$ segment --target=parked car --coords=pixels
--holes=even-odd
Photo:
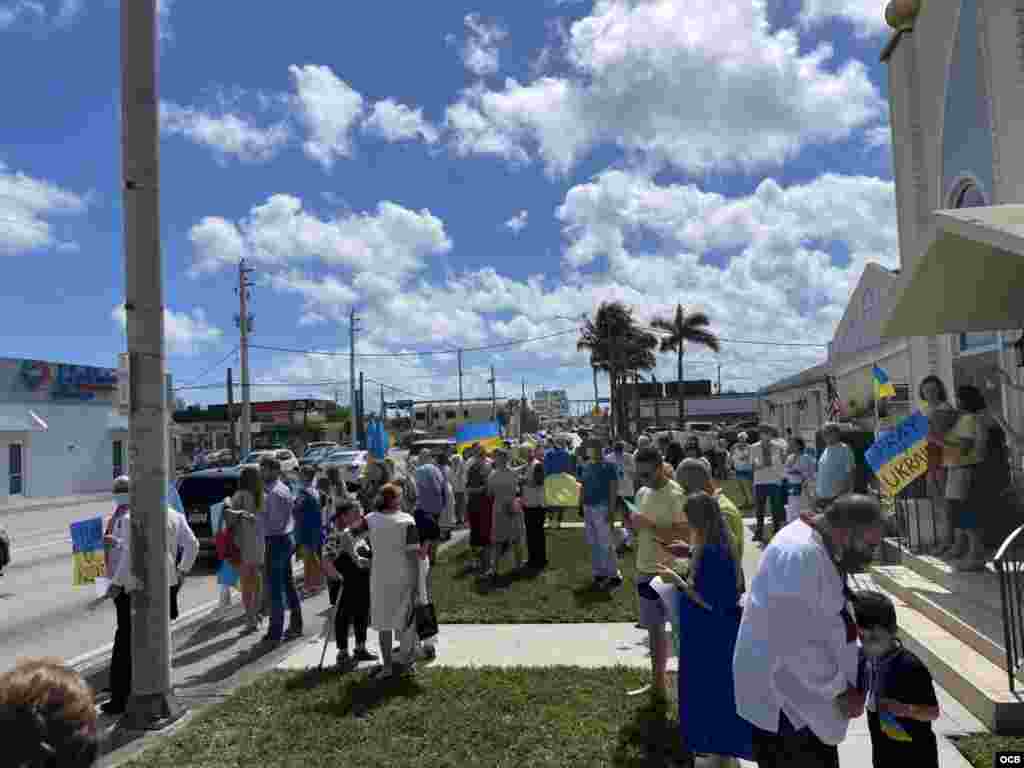
[[[262,449],[250,452],[240,463],[240,465],[259,465],[264,458],[274,457],[274,451],[270,450]]]
[[[232,496],[238,489],[241,467],[207,469],[194,472],[182,478],[178,485],[178,492],[189,524],[199,541],[201,558],[216,558],[216,550],[210,515],[210,507]]]
[[[307,450],[299,461],[299,467],[312,466],[317,467],[328,455],[338,448],[329,446],[324,446]]]
[[[436,455],[444,452],[451,453],[455,451],[456,442],[454,438],[449,438],[445,439],[429,439],[419,440],[411,444],[409,451],[409,459],[417,456],[424,450],[430,451]]]
[[[352,449],[339,449],[330,453],[318,464],[318,468],[322,473],[332,468],[337,468],[343,481],[351,492],[359,487],[364,469],[367,462],[368,451],[364,451]]]

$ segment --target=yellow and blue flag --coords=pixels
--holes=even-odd
[[[929,428],[928,419],[918,410],[903,420],[892,429],[881,434],[865,453],[865,460],[879,478],[883,490],[887,495],[894,496],[919,477],[927,472],[928,463],[927,439]]]
[[[492,450],[502,445],[502,439],[499,425],[496,421],[464,424],[457,429],[456,436],[456,452],[461,455],[465,450],[475,444],[479,444],[483,449]]]
[[[103,542],[103,532],[102,519],[98,517],[91,519],[72,523],[70,529],[73,551],[73,586],[80,586],[94,583],[97,577],[105,576],[106,571]]]
[[[911,742],[913,739],[906,730],[891,713],[885,712],[879,713],[880,728],[884,735],[893,740],[903,742]]]
[[[876,398],[881,399],[892,398],[896,394],[894,386],[890,381],[886,372],[875,364],[872,371],[873,384]]]

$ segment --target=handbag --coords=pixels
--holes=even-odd
[[[215,538],[215,545],[218,557],[220,560],[231,563],[237,567],[241,562],[241,552],[234,537],[231,527],[225,527],[218,532]]]
[[[417,635],[421,641],[437,636],[439,631],[435,609],[427,594],[427,574],[429,570],[429,562],[422,558],[419,562],[419,579],[417,599],[414,609],[414,618]]]

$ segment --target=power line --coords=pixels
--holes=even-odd
[[[195,379],[191,384],[196,384],[203,378],[220,366],[235,354],[239,350],[239,346],[236,345],[227,355],[211,366],[198,376]],[[190,388],[188,385],[183,387],[176,387],[175,391],[179,389],[185,389]],[[220,384],[215,386],[221,386]]]
[[[505,342],[474,347],[462,347],[461,352],[478,352],[504,349],[566,335],[578,333],[578,328],[535,337],[523,338]],[[454,348],[439,350],[430,350],[390,353],[361,353],[354,356],[357,358],[391,358],[437,356],[442,355],[456,355],[461,350]],[[290,353],[316,355],[334,357],[350,357],[351,353],[308,350],[252,344],[251,348]]]
[[[771,346],[790,347],[828,348],[828,343],[809,343],[783,342],[760,340],[742,340],[717,337],[718,341],[737,344],[745,344]],[[637,325],[638,329],[661,335],[671,335],[671,332],[666,330],[649,326],[643,326]]]

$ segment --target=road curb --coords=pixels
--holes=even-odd
[[[86,495],[81,498],[56,501],[52,500],[48,501],[41,500],[37,503],[22,505],[8,505],[0,506],[0,517],[18,513],[77,506],[83,504],[96,503],[114,500],[114,494],[98,494],[94,495]]]

